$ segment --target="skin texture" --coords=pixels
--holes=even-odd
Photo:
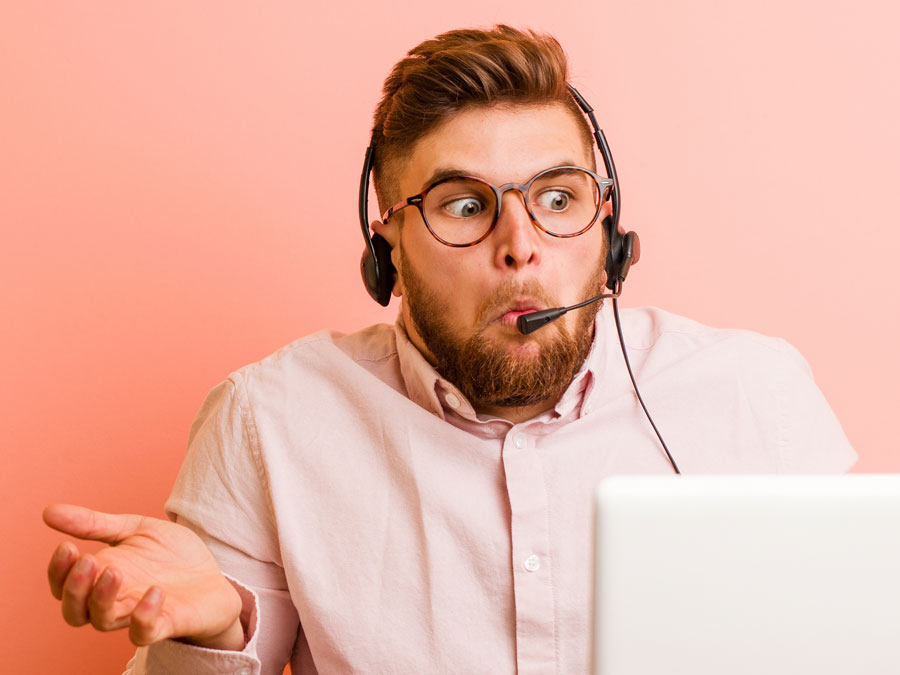
[[[606,245],[599,222],[609,211],[605,203],[596,226],[573,240],[551,237],[534,226],[519,194],[510,191],[504,195],[500,217],[492,233],[482,243],[466,248],[449,248],[431,236],[416,209],[406,208],[402,221],[375,222],[372,227],[392,245],[392,260],[398,271],[393,292],[403,298],[401,311],[412,343],[435,365],[439,363],[415,318],[410,297],[425,298],[440,311],[444,330],[453,341],[463,344],[475,335],[509,357],[511,370],[536,367],[541,351],[568,335],[576,339],[586,331],[589,343],[593,324],[580,318],[598,307],[568,313],[560,320],[527,336],[520,335],[507,311],[525,306],[535,309],[574,304],[587,298],[603,280],[600,270]],[[590,153],[570,112],[560,104],[541,106],[500,106],[463,110],[416,143],[400,179],[400,194],[404,197],[421,192],[441,170],[455,169],[498,185],[510,182],[524,183],[543,169],[566,164],[591,167]],[[554,406],[568,379],[540,401],[518,406],[497,405],[494,401],[472,400],[476,410],[516,422],[526,420]]]

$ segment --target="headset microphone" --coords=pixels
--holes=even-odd
[[[580,308],[602,299],[605,295],[599,295],[583,302],[572,306],[542,310],[522,315],[517,318],[517,327],[521,334],[529,334],[542,327],[554,321],[566,313],[571,310]]]

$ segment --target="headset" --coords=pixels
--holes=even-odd
[[[518,317],[518,328],[523,333],[528,333],[558,318],[568,311],[581,307],[604,298],[612,298],[613,309],[618,336],[627,367],[636,395],[676,474],[681,473],[650,415],[637,387],[624,344],[618,312],[617,300],[630,268],[640,257],[640,240],[634,231],[625,232],[619,223],[620,205],[620,190],[612,155],[604,134],[600,129],[592,108],[578,91],[571,85],[567,84],[568,89],[580,109],[589,120],[608,177],[613,184],[609,194],[612,204],[612,215],[603,219],[602,224],[609,245],[604,267],[607,273],[606,288],[612,293],[605,293],[575,305],[538,312]],[[365,154],[359,189],[359,220],[365,244],[360,263],[361,276],[369,295],[383,307],[389,304],[394,283],[395,268],[391,260],[391,246],[381,235],[371,232],[368,220],[368,201],[369,185],[374,163],[376,130],[374,130]]]

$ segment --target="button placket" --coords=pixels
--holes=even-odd
[[[517,665],[521,674],[556,672],[556,612],[551,559],[548,515],[549,503],[541,455],[537,450],[535,436],[514,426],[507,434],[503,448],[503,462],[511,515],[510,533],[512,546],[513,592],[515,601]]]

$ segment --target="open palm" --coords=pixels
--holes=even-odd
[[[53,504],[44,511],[44,521],[53,528],[78,538],[101,541],[110,545],[93,555],[81,554],[73,544],[61,544],[51,561],[48,572],[52,593],[62,601],[63,616],[72,625],[92,624],[103,631],[130,627],[132,642],[146,644],[170,637],[182,637],[198,644],[207,644],[228,632],[234,633],[241,606],[238,594],[221,572],[203,541],[188,528],[168,521],[136,515],[110,515],[75,506]]]

